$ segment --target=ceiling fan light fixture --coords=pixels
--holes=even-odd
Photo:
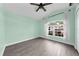
[[[43,7],[51,4],[53,3],[41,3],[39,4],[35,3],[31,3],[29,4],[38,6],[38,9],[36,9],[36,13],[37,11],[38,13],[39,9],[43,9],[45,11],[47,10]]]

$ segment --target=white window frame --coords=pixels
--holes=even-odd
[[[46,34],[45,32],[46,36],[51,36],[63,38],[66,38],[66,31],[67,33],[66,28],[66,24],[65,20],[56,20],[48,22],[45,24],[45,30]],[[64,25],[63,24],[64,30],[64,34],[63,32],[64,36],[63,37],[59,36],[55,36],[55,30],[53,34],[54,35],[48,35],[48,24],[51,23],[57,22],[58,21],[63,21]]]

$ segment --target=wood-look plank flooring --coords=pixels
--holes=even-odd
[[[46,39],[42,38],[37,38],[32,40],[31,40],[20,43],[6,47],[5,51],[4,52],[4,56],[79,56],[78,52],[77,52],[73,46],[65,44],[51,40]]]

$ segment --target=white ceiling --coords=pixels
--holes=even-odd
[[[36,10],[38,7],[30,4],[28,3],[5,3],[4,6],[5,9],[11,12],[15,12],[14,13],[22,15],[31,17],[38,20],[39,19],[41,19],[52,12],[56,11],[57,10],[64,9],[62,8],[67,8],[69,6],[68,3],[55,3],[45,6],[45,9],[48,11],[44,12],[41,8],[37,13]]]

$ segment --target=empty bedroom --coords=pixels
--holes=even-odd
[[[79,35],[78,37],[79,33],[79,3],[0,3],[0,56],[79,56]]]

